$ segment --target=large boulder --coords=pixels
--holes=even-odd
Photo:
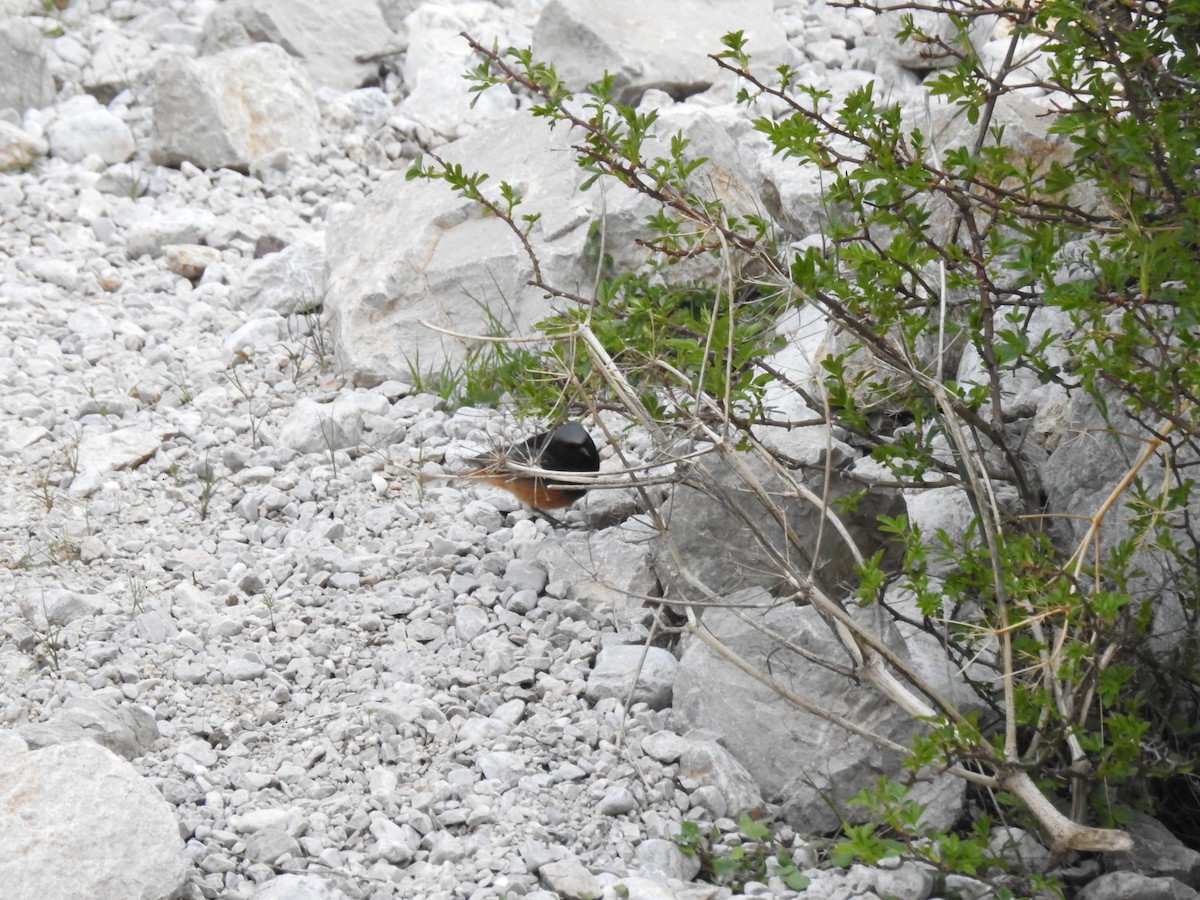
[[[1200,900],[1200,893],[1176,879],[1168,877],[1153,877],[1126,871],[1118,871],[1103,875],[1088,883],[1076,896],[1078,900]]]
[[[659,89],[678,99],[707,90],[722,76],[720,68],[705,56],[722,51],[721,37],[727,32],[743,30],[756,67],[765,70],[798,61],[786,40],[786,29],[774,12],[770,0],[679,0],[670,4],[645,3],[640,0],[611,0],[600,5],[581,0],[549,0],[535,28],[533,46],[535,58],[553,63],[568,87],[579,92],[609,71],[618,100],[634,104],[647,89]]]
[[[904,501],[895,490],[866,490],[850,510],[838,510],[837,501],[863,491],[863,485],[834,470],[828,487],[822,483],[826,473],[821,469],[793,472],[793,483],[771,467],[760,453],[732,451],[728,454],[708,454],[695,464],[702,467],[696,482],[707,487],[676,486],[669,508],[669,530],[659,544],[655,560],[660,582],[688,598],[699,599],[683,580],[680,564],[697,580],[718,594],[727,594],[754,585],[775,593],[786,591],[792,578],[811,578],[827,592],[839,595],[855,583],[855,560],[838,530],[827,520],[823,522],[815,504],[797,495],[795,482],[807,487],[818,497],[823,497],[838,514],[864,558],[886,545],[878,526],[879,515],[895,516],[904,512]],[[769,502],[781,511],[796,541],[790,543],[781,525],[753,487],[744,478],[738,466],[743,466],[762,484]],[[890,549],[884,563],[894,562],[900,548]]]
[[[731,753],[751,773],[767,801],[783,803],[785,819],[803,833],[834,830],[855,813],[844,802],[882,775],[901,776],[903,758],[823,718],[794,706],[695,637],[685,645],[674,685],[674,729],[681,733],[693,728],[718,732]],[[704,613],[703,626],[739,657],[804,699],[877,735],[905,746],[924,727],[869,684],[839,676],[813,659],[823,659],[841,667],[847,664],[846,652],[816,608],[777,603],[762,590],[751,589],[731,599],[738,609],[713,608]],[[928,804],[926,822],[946,828],[961,811],[964,782],[944,776],[915,786],[910,797]],[[883,640],[904,658],[908,656],[896,631],[888,624],[882,629]]]
[[[44,38],[41,32],[34,24],[21,18],[0,19],[0,109],[10,107],[22,112],[27,109],[45,107],[54,102],[56,91],[47,61]]]
[[[667,96],[655,93],[644,98],[644,107],[656,109],[658,116],[651,136],[643,146],[643,156],[647,159],[671,157],[671,142],[677,133],[687,141],[688,158],[706,160],[690,180],[688,186],[703,198],[719,201],[730,216],[762,215],[762,192],[760,166],[770,157],[770,149],[764,136],[755,131],[752,123],[734,107],[696,108],[696,104],[672,103]],[[719,277],[719,263],[691,260],[684,270],[689,275]]]
[[[1001,370],[999,381],[1002,406],[1006,419],[1021,419],[1033,417],[1032,435],[1040,445],[1057,438],[1061,417],[1069,402],[1067,391],[1062,385],[1040,379],[1038,373],[1027,367]],[[1040,308],[1032,311],[1021,324],[1013,324],[1005,315],[995,314],[993,324],[995,332],[1016,331],[1027,337],[1030,345],[1035,346],[1043,340],[1051,340],[1044,355],[1047,364],[1067,368],[1070,353],[1064,345],[1064,338],[1072,335],[1075,330],[1068,313],[1056,309]],[[985,385],[989,383],[989,376],[979,353],[973,345],[967,345],[959,362],[957,380],[960,385]]]
[[[520,335],[552,311],[543,290],[529,285],[533,270],[518,238],[500,219],[484,212],[440,182],[409,181],[400,173],[385,179],[352,213],[335,217],[327,231],[326,245],[330,268],[326,306],[339,365],[355,382],[371,385],[393,378],[408,381],[414,369],[423,374],[453,369],[473,341],[437,332],[425,323],[466,336],[491,334],[498,328]],[[571,134],[525,115],[514,114],[438,150],[439,156],[468,170],[491,174],[482,190],[495,196],[501,179],[519,188],[524,201],[513,215],[541,214],[529,233],[548,283],[571,286],[589,283],[584,250],[600,193],[580,194],[576,188],[584,176],[575,165]],[[643,213],[617,190],[606,199],[606,225],[617,230],[639,228]]]
[[[637,644],[613,644],[602,648],[595,660],[587,681],[586,696],[589,701],[596,702],[606,699],[616,699],[623,702],[632,695],[632,702],[645,702],[653,709],[664,709],[670,705],[673,682],[678,668],[677,659],[668,651],[658,647],[647,647]]]
[[[1054,536],[1068,552],[1081,551],[1087,560],[1096,555],[1096,546],[1083,546],[1094,517],[1103,512],[1102,523],[1093,537],[1102,557],[1126,541],[1136,538],[1139,526],[1133,516],[1145,513],[1145,506],[1135,498],[1140,490],[1155,498],[1162,493],[1164,484],[1172,484],[1162,451],[1151,455],[1134,474],[1139,458],[1153,436],[1123,410],[1119,397],[1109,397],[1103,410],[1084,392],[1076,392],[1062,414],[1061,436],[1040,473],[1047,495],[1047,513],[1055,528]],[[1187,597],[1181,599],[1178,589],[1191,583],[1191,564],[1179,554],[1164,548],[1152,538],[1134,541],[1137,547],[1127,563],[1130,574],[1125,587],[1136,603],[1151,603],[1153,614],[1151,629],[1155,646],[1164,650],[1187,638],[1192,629]],[[1172,514],[1195,522],[1200,514],[1200,492],[1192,491],[1186,503]],[[1186,471],[1196,458],[1183,447],[1169,458],[1176,471]],[[1128,475],[1131,481],[1110,505],[1111,497]]]
[[[390,48],[395,38],[375,0],[342,0],[335,4],[312,0],[233,0],[217,6],[206,21],[201,41],[201,53],[212,54],[258,42],[279,45],[295,58],[314,83],[346,92],[370,83],[378,78],[378,63],[357,62],[356,58],[374,55]]]
[[[152,158],[160,164],[175,166],[186,160],[202,168],[214,169],[222,167],[246,170],[251,161],[282,148],[313,154],[320,146],[319,113],[311,84],[297,62],[276,44],[254,44],[196,60],[181,54],[165,57],[156,70],[151,101],[154,108]]]
[[[1027,91],[1015,91],[998,96],[985,125],[989,130],[984,146],[993,147],[998,144],[992,131],[1002,131],[1002,144],[1012,162],[1020,168],[1027,160],[1039,172],[1046,172],[1053,163],[1070,168],[1076,152],[1076,146],[1063,136],[1052,131],[1060,112],[1050,98],[1033,96]],[[984,122],[971,122],[961,106],[945,98],[918,93],[901,106],[906,126],[920,130],[944,156],[963,148],[972,152]],[[935,241],[946,241],[960,216],[959,208],[942,194],[933,191],[924,199],[930,215],[922,230]],[[1107,202],[1090,182],[1082,181],[1072,187],[1063,201],[1088,211],[1101,211]],[[1006,322],[1002,327],[1011,328]],[[1043,318],[1039,326],[1048,320]]]
[[[501,220],[458,196],[446,184],[407,180],[399,174],[386,178],[351,214],[334,217],[326,234],[330,274],[327,303],[340,366],[360,383],[371,384],[390,378],[410,379],[414,368],[421,374],[453,370],[473,341],[437,332],[437,327],[465,336],[494,334],[498,330],[521,335],[552,310],[544,291],[529,284],[534,272],[517,236]],[[586,175],[576,164],[578,133],[517,112],[497,119],[435,152],[446,161],[489,175],[481,190],[498,199],[498,182],[507,180],[523,198],[514,216],[539,215],[528,234],[545,281],[560,288],[585,292],[594,279],[595,226],[602,222],[605,250],[619,270],[644,265],[646,254],[634,239],[648,235],[644,219],[657,208],[647,197],[625,188],[578,190]],[[666,109],[643,153],[667,153],[669,135],[681,130],[698,155],[712,159],[691,177],[698,194],[719,198],[739,214],[756,210],[757,183],[753,163],[741,150],[745,135],[720,114]],[[678,265],[674,277],[716,277],[713,260],[707,257]]]
[[[1138,873],[1144,876],[1156,878],[1168,877],[1176,879],[1192,888],[1200,887],[1200,852],[1184,844],[1156,819],[1143,813],[1132,812],[1127,829],[1133,840],[1133,849],[1127,852],[1107,855],[1104,861],[1108,869],[1120,869]]]
[[[991,112],[989,128],[1003,128],[1003,145],[1008,148],[1016,159],[1030,159],[1044,171],[1053,161],[1067,166],[1075,156],[1075,147],[1071,141],[1051,131],[1059,111],[1049,98],[1030,96],[1028,92],[1015,91],[998,98]],[[943,154],[956,149],[973,147],[981,124],[971,122],[958,104],[939,98],[921,99],[904,109],[909,121],[929,134]]]
[[[407,95],[399,102],[397,123],[420,135],[422,130],[447,140],[463,137],[517,106],[516,96],[509,90],[498,88],[472,94],[464,89],[462,74],[478,65],[478,60],[463,34],[468,33],[485,45],[495,42],[510,42],[512,37],[496,32],[494,5],[469,3],[461,4],[424,3],[411,12],[403,22],[406,51],[397,59]]]
[[[88,741],[59,744],[29,753],[22,740],[0,735],[0,882],[5,900],[163,900],[176,896],[184,881],[186,865],[178,823],[163,796],[128,763],[105,748]]]

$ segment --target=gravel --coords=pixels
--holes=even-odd
[[[267,897],[467,897],[585,895],[644,868],[646,877],[695,875],[667,843],[687,809],[724,807],[715,791],[679,789],[679,738],[664,730],[667,714],[639,699],[626,717],[624,689],[587,689],[594,660],[616,637],[613,625],[560,598],[531,552],[557,533],[494,490],[418,481],[415,473],[484,431],[512,433],[513,422],[485,409],[446,410],[440,400],[394,380],[367,391],[345,383],[334,366],[319,319],[278,289],[279,273],[302,271],[329,217],[366,195],[383,175],[407,164],[392,132],[362,125],[345,96],[322,94],[324,141],[318,153],[254,165],[252,174],[154,166],[145,160],[151,118],[134,90],[123,90],[104,107],[82,92],[24,116],[22,127],[54,155],[0,177],[0,449],[6,473],[0,511],[0,724],[15,729],[49,722],[73,703],[142,711],[158,734],[133,762],[175,810],[191,867],[184,897],[232,898]],[[50,60],[65,94],[88,78],[94,48],[119,16],[159,15],[156,39],[194,43],[213,2],[72,4]],[[831,65],[843,55],[849,32],[821,34],[822,57]],[[518,27],[528,33],[541,3],[522,3]],[[669,682],[648,699],[656,708],[667,703]],[[291,256],[257,252],[276,242]],[[495,8],[500,25],[518,13]],[[128,52],[149,52],[141,35]]]

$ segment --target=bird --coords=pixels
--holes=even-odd
[[[565,509],[584,496],[587,489],[584,485],[558,483],[545,477],[531,475],[519,470],[528,467],[553,472],[576,474],[597,473],[600,467],[599,453],[593,440],[581,423],[570,420],[547,431],[538,433],[484,460],[478,468],[458,473],[457,477],[474,478],[507,490],[532,509],[545,515],[548,510]]]

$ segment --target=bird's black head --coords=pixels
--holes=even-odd
[[[595,472],[599,470],[600,458],[595,443],[580,422],[566,422],[546,433],[534,437],[531,441],[537,441],[537,445],[530,448],[533,452],[531,461],[536,465],[547,470],[569,472]]]

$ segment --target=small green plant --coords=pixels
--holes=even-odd
[[[37,639],[35,654],[35,659],[39,664],[48,666],[51,671],[57,674],[61,671],[60,662],[60,652],[64,647],[61,624],[52,621],[43,596],[41,618],[37,617],[31,602],[24,598],[19,601],[19,609],[31,628]]]
[[[964,841],[956,835],[932,829],[923,824],[925,808],[908,797],[909,787],[895,780],[882,776],[874,788],[865,788],[846,802],[869,812],[869,821],[862,824],[844,823],[842,830],[842,839],[833,844],[829,856],[835,865],[844,867],[856,862],[873,865],[884,859],[903,855],[925,861],[944,871],[973,875],[979,874],[989,865],[999,865],[1001,860],[987,849],[991,819],[985,814],[972,821],[970,840]],[[941,845],[948,841],[949,851]]]
[[[701,865],[700,876],[716,884],[729,887],[738,892],[742,892],[748,882],[766,883],[770,877],[778,877],[792,890],[801,891],[808,887],[809,880],[796,866],[788,849],[777,841],[769,826],[744,814],[738,819],[741,839],[722,847],[720,832],[713,826],[706,835],[693,820],[684,820],[675,841],[682,853],[699,861]]]
[[[323,441],[326,447],[326,453],[334,478],[338,473],[338,459],[337,455],[338,451],[335,446],[333,421],[329,418],[323,416],[319,418],[318,427],[320,428]]]
[[[442,398],[450,408],[465,406],[496,406],[503,398],[513,396],[545,398],[559,394],[562,380],[546,373],[543,357],[544,340],[529,341],[511,336],[511,327],[503,317],[479,299],[473,298],[484,316],[487,326],[484,333],[468,343],[460,360],[454,361],[444,355],[438,369],[430,370],[422,366],[418,352],[406,361],[410,382],[416,390],[434,394]],[[503,302],[510,322],[513,318],[511,307]]]
[[[37,662],[47,665],[56,675],[61,672],[59,653],[63,646],[61,642],[61,626],[48,624],[38,644],[38,651],[36,655]]]
[[[1004,880],[993,884],[994,896],[1008,900],[1027,896],[1062,897],[1062,887],[1055,879],[1039,873],[1021,873],[1025,883],[1015,881],[1004,858],[992,848],[992,818],[985,814],[973,818],[968,829],[963,832],[932,828],[924,823],[925,807],[908,797],[909,786],[883,776],[873,788],[865,788],[847,801],[849,805],[858,807],[867,813],[868,821],[858,824],[844,823],[841,837],[830,848],[829,859],[837,867],[847,867],[856,862],[873,866],[886,859],[900,857],[923,864],[942,875],[961,874],[985,880],[1000,874]]]
[[[12,569],[23,570],[41,566],[57,566],[78,558],[79,554],[78,548],[73,545],[61,534],[52,535],[39,543],[33,534],[28,534],[26,546],[18,555],[10,556],[5,566]]]
[[[200,475],[199,514],[201,521],[206,520],[217,480],[214,468],[210,463],[209,456],[206,452]]]
[[[48,512],[53,509],[56,500],[54,488],[51,482],[52,478],[51,472],[43,471],[38,475],[34,485],[34,494],[45,510]]]
[[[180,404],[185,405],[189,404],[194,398],[194,393],[189,380],[186,364],[180,363],[178,374],[172,376],[168,376],[167,380],[173,389]]]
[[[246,403],[251,440],[250,446],[254,448],[258,446],[258,430],[261,424],[262,416],[255,413],[253,389],[242,380],[238,365],[234,365],[224,373],[226,378]]]
[[[320,369],[325,370],[331,365],[332,355],[332,345],[327,323],[323,316],[323,311],[320,305],[306,307],[300,314],[305,326],[303,336],[313,358]]]
[[[145,580],[140,576],[135,574],[131,574],[127,576],[130,601],[130,619],[137,618],[144,610],[144,605],[146,597],[146,585]]]
[[[64,452],[65,462],[67,469],[73,478],[79,475],[79,461],[80,445],[82,438],[81,434],[77,428],[69,438]]]
[[[57,533],[46,540],[43,556],[49,564],[58,564],[78,560],[80,555],[78,545],[70,541],[64,533]]]
[[[408,382],[416,392],[436,395],[450,405],[456,395],[466,370],[466,361],[455,364],[450,361],[448,357],[443,357],[437,369],[424,365],[419,350],[406,357],[405,364],[408,371]]]
[[[135,176],[126,180],[125,189],[126,195],[132,200],[136,200],[146,193],[149,187],[149,177],[135,162],[136,172]]]
[[[66,33],[62,22],[62,11],[67,7],[67,0],[42,0],[42,10],[46,17],[51,17],[55,18],[55,23],[44,30],[43,34],[49,38],[61,37]]]
[[[286,321],[287,335],[284,350],[291,364],[291,378],[296,384],[309,370],[326,371],[332,366],[333,352],[327,323],[323,314],[323,306],[311,288],[300,311],[289,316]]]

